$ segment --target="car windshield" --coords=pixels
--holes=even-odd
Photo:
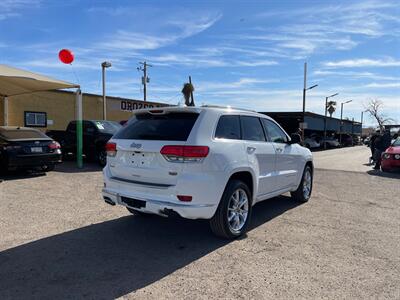
[[[400,137],[399,137],[394,141],[393,146],[400,146]]]
[[[116,122],[110,121],[94,121],[95,125],[100,132],[110,134],[115,134],[122,126],[122,125]]]
[[[0,136],[7,140],[30,139],[37,139],[50,138],[38,130],[30,129],[14,128],[16,129],[8,129],[0,130]]]

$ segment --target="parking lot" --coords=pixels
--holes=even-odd
[[[369,149],[362,146],[315,153],[316,166],[313,195],[308,203],[300,205],[286,196],[277,197],[256,205],[253,211],[252,226],[246,237],[232,242],[218,239],[212,235],[206,221],[172,220],[154,216],[146,217],[134,217],[121,207],[112,207],[101,200],[102,172],[97,166],[87,165],[84,170],[77,170],[72,162],[67,162],[45,175],[16,175],[5,177],[0,187],[0,299],[49,299],[70,298],[109,299],[118,297],[159,299],[164,298],[178,299],[243,298],[252,299],[275,298],[285,299],[294,298],[400,298],[400,176],[396,174],[384,174],[367,166]]]

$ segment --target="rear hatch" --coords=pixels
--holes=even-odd
[[[110,169],[111,175],[113,179],[142,184],[155,187],[166,187],[176,185],[179,174],[183,167],[181,163],[167,161],[160,152],[163,147],[169,145],[185,145],[187,140],[200,113],[193,111],[187,111],[155,110],[137,113],[129,121],[113,138],[111,143],[116,143],[117,151],[115,157],[107,157]]]

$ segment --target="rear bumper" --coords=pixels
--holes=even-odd
[[[32,155],[16,156],[12,156],[7,158],[6,165],[10,168],[23,168],[38,167],[46,165],[52,165],[57,164],[62,162],[62,154],[60,153],[47,153],[45,154]]]
[[[137,210],[142,212],[155,214],[163,216],[168,216],[167,211],[176,213],[180,216],[184,218],[191,219],[207,219],[211,218],[215,211],[214,205],[206,204],[186,204],[173,202],[162,200],[158,200],[134,196],[116,192],[109,189],[104,188],[102,191],[103,198],[107,203],[112,204],[117,204]],[[145,201],[145,207],[139,208],[131,207],[127,204],[121,200],[121,197],[125,197],[138,200]]]
[[[102,191],[103,199],[110,200],[114,203],[142,211],[147,213],[151,213],[165,216],[165,209],[175,212],[184,218],[191,219],[210,219],[214,214],[216,210],[225,185],[220,186],[214,176],[206,174],[198,174],[201,178],[197,177],[195,181],[191,176],[185,176],[179,180],[177,185],[165,187],[151,186],[123,181],[116,180],[111,175],[107,165],[103,170],[103,174],[105,186]],[[139,209],[130,206],[121,200],[121,197],[145,201],[147,205]],[[192,202],[183,202],[178,200],[177,195],[188,195],[192,196]]]

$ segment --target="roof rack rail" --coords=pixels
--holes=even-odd
[[[232,107],[228,105],[229,106],[215,105],[201,105],[201,107],[210,108],[226,108],[224,109],[228,108],[236,110],[248,111],[251,112],[257,112],[254,110],[240,108]]]

